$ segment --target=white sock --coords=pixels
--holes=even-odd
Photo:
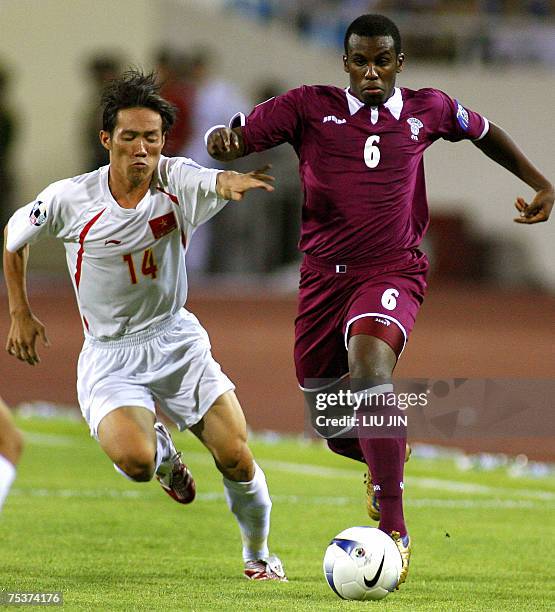
[[[264,473],[258,465],[254,462],[255,470],[253,479],[248,482],[236,482],[223,478],[225,496],[230,509],[237,519],[240,528],[243,545],[243,557],[245,561],[265,558],[269,556],[267,541],[270,524],[270,515],[272,504]]]
[[[1,511],[5,499],[13,482],[15,478],[16,472],[14,465],[4,457],[0,454],[0,509]]]
[[[171,471],[172,465],[167,461],[176,453],[175,448],[171,439],[159,430],[155,429],[157,441],[157,449],[155,459],[155,473],[162,477],[166,476]]]

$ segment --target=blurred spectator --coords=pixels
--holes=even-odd
[[[102,113],[100,105],[100,98],[101,92],[105,85],[120,74],[122,69],[121,59],[116,54],[99,54],[90,58],[86,65],[86,69],[92,89],[92,94],[89,98],[90,101],[84,112],[84,143],[86,154],[85,171],[92,171],[109,163],[108,152],[100,145],[99,133],[102,128]]]
[[[168,48],[161,48],[156,55],[156,69],[161,88],[161,95],[178,109],[176,120],[170,132],[167,136],[163,154],[170,157],[182,155],[187,146],[192,133],[193,88],[189,82],[190,70],[190,61],[184,52],[177,52]]]
[[[204,134],[209,127],[218,124],[227,124],[233,114],[238,111],[250,108],[250,101],[245,98],[233,82],[215,73],[214,66],[214,59],[212,51],[206,48],[200,48],[193,52],[191,60],[190,80],[194,93],[194,100],[192,112],[192,131],[191,138],[183,154],[192,158],[203,166],[213,164],[214,160],[208,155],[204,141]]]
[[[257,154],[257,168],[271,163],[270,174],[276,178],[275,186],[276,190],[272,193],[257,193],[246,202],[227,207],[216,217],[212,220],[213,230],[211,269],[216,272],[246,273],[257,274],[275,271],[299,259],[297,244],[299,237],[302,199],[298,174],[298,160],[292,149],[286,146],[280,146]],[[285,91],[286,87],[274,82],[260,83],[255,99],[255,103],[261,103]],[[246,169],[252,167],[252,160],[241,160]]]
[[[536,16],[541,18],[548,17],[552,14],[553,8],[552,4],[554,4],[549,0],[529,0],[527,3],[527,7],[529,14]]]
[[[243,13],[247,15],[254,16],[261,21],[267,21],[272,17],[276,8],[275,3],[270,0],[232,0],[231,4],[236,11]]]
[[[410,57],[430,61],[441,61],[469,63],[469,49],[471,53],[470,61],[477,60],[486,63],[510,63],[534,62],[552,66],[555,35],[555,0],[269,0],[265,0],[265,15],[280,20],[288,27],[293,26],[298,34],[322,46],[343,47],[343,31],[356,16],[366,13],[394,13],[402,24],[406,25],[404,38],[405,50]],[[259,19],[261,0],[228,0],[228,6]],[[525,31],[527,39],[535,37],[538,41],[532,50],[520,47],[511,52],[510,46],[512,37],[518,37]]]
[[[481,10],[488,14],[497,15],[502,14],[504,9],[504,0],[481,0]]]
[[[9,73],[4,67],[0,66],[0,228],[3,229],[11,214],[14,194],[14,175],[12,155],[13,155],[13,146],[16,136],[17,128],[17,124],[15,115],[7,102],[7,93],[9,78]]]
[[[233,82],[213,73],[213,53],[207,48],[199,48],[194,51],[191,58],[190,82],[194,92],[192,113],[191,136],[181,153],[183,156],[191,158],[203,166],[213,167],[217,166],[206,150],[204,135],[208,128],[218,124],[227,124],[236,111],[245,111],[251,107],[250,101],[245,99]],[[195,233],[188,251],[187,269],[191,277],[209,271],[209,263],[224,259],[226,255],[220,252],[212,253],[212,233],[222,224],[213,222],[200,226]],[[229,223],[236,207],[229,206],[221,213]],[[227,258],[234,237],[227,230],[228,249]],[[227,164],[226,169],[231,168]]]

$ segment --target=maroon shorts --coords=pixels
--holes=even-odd
[[[298,313],[295,323],[295,343],[294,354],[297,377],[301,388],[318,386],[315,380],[305,384],[305,379],[319,379],[336,380],[348,373],[347,343],[350,336],[363,333],[377,337],[388,343],[399,357],[414,326],[416,315],[424,298],[428,260],[423,253],[415,249],[404,254],[396,260],[378,266],[332,264],[307,255],[301,266]]]

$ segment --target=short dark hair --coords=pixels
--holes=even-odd
[[[104,88],[101,99],[101,105],[103,109],[103,117],[102,130],[112,133],[116,124],[118,111],[129,108],[142,107],[152,109],[160,114],[162,121],[162,133],[167,133],[173,125],[176,117],[176,108],[159,94],[160,89],[156,79],[156,74],[152,72],[146,75],[137,69],[131,69],[124,72],[120,77],[113,80]]]
[[[395,52],[398,54],[402,52],[402,47],[401,36],[398,28],[394,22],[383,15],[377,14],[366,14],[360,16],[351,23],[348,27],[345,34],[344,43],[345,54],[348,55],[348,45],[350,37],[354,34],[360,36],[370,37],[379,36],[391,36],[394,42]]]

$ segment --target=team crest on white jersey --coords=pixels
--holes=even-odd
[[[36,226],[40,226],[46,222],[47,216],[47,204],[41,201],[37,201],[33,206],[31,212],[29,216],[30,223]]]
[[[411,139],[418,141],[419,134],[420,130],[424,127],[422,122],[418,118],[412,117],[406,120],[409,125],[411,130]]]
[[[470,122],[469,117],[468,111],[456,100],[457,104],[457,114],[456,116],[459,124],[464,131],[468,131]]]
[[[337,124],[342,124],[346,123],[346,119],[338,119],[335,115],[332,115],[324,117],[322,122],[325,123],[331,121]]]

